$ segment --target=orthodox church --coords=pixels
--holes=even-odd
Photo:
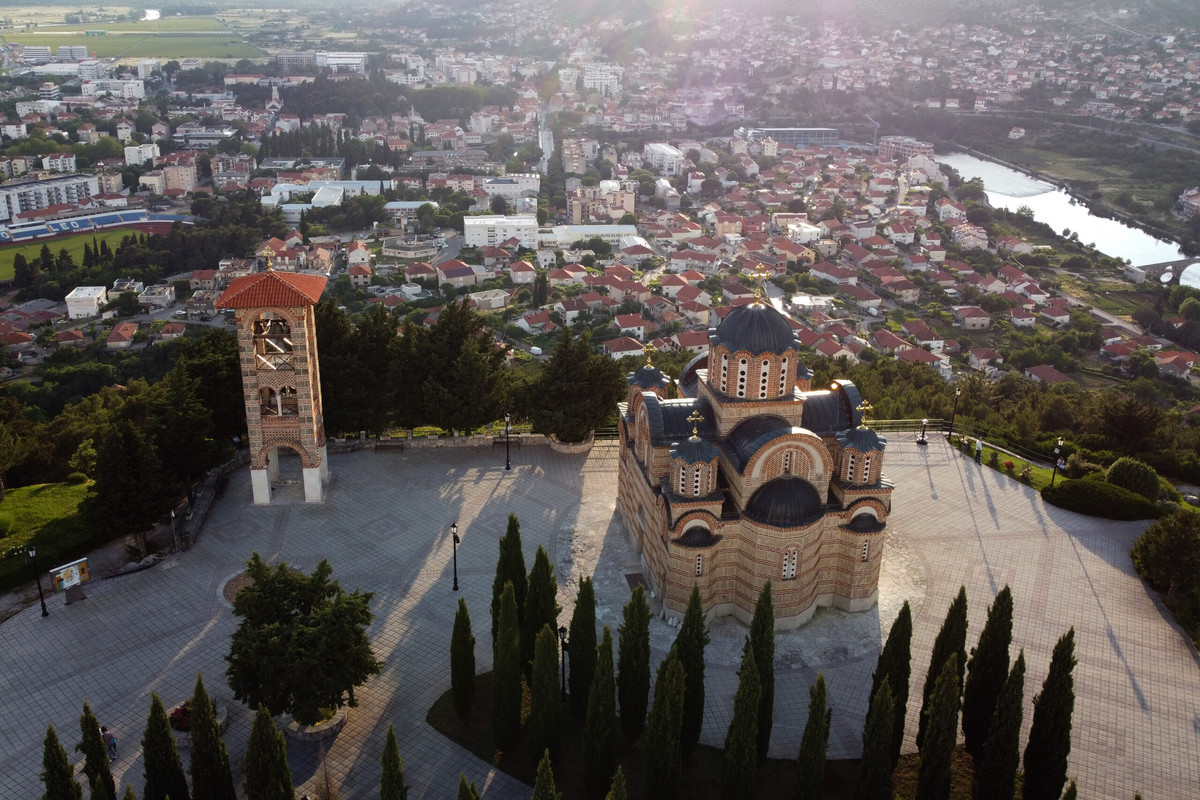
[[[757,302],[735,308],[709,333],[710,351],[694,359],[679,377],[676,399],[667,399],[671,381],[647,359],[646,365],[628,376],[628,400],[620,405],[621,448],[617,510],[641,558],[645,577],[670,614],[683,615],[694,582],[699,586],[706,616],[733,615],[749,624],[762,585],[771,580],[777,630],[802,626],[821,605],[853,611],[869,609],[876,603],[883,538],[893,487],[882,475],[885,440],[865,425],[868,407],[851,381],[836,380],[827,388],[811,389],[811,372],[798,360],[799,341],[787,319],[770,305]]]

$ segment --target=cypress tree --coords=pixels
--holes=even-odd
[[[480,800],[480,796],[477,790],[474,782],[468,782],[464,774],[460,772],[460,781],[458,789],[457,800]]]
[[[260,705],[253,721],[245,757],[246,777],[245,787],[247,800],[294,800],[295,795],[287,759],[286,744],[282,733],[265,707]]]
[[[532,800],[562,800],[562,796],[556,789],[549,751],[545,752],[539,762],[536,775]]]
[[[583,735],[584,773],[589,790],[598,795],[609,780],[616,762],[617,732],[613,646],[611,631],[605,626],[598,649],[595,672],[591,685]]]
[[[1074,631],[1073,626],[1055,645],[1048,674],[1041,691],[1034,699],[1032,724],[1024,756],[1024,800],[1057,800],[1065,782],[1071,743],[1071,734],[1074,700],[1073,669],[1077,662],[1074,653]]]
[[[894,703],[889,680],[886,676],[871,701],[864,728],[862,753],[853,800],[892,800],[890,755],[893,724]]]
[[[188,788],[185,775],[174,737],[171,732],[167,714],[160,698],[152,692],[152,704],[142,740],[144,759],[144,800],[188,800]]]
[[[1023,700],[1025,669],[1023,650],[1019,654],[1002,688],[989,729],[989,733],[980,758],[976,762],[974,793],[976,800],[1013,800],[1017,773],[1020,763],[1019,739],[1023,720]]]
[[[649,624],[651,616],[645,598],[644,588],[640,585],[634,588],[630,599],[623,609],[623,621],[619,629],[618,662],[618,699],[622,732],[628,740],[635,741],[645,729],[650,683],[650,661]]]
[[[807,720],[797,760],[797,780],[794,800],[822,800],[824,793],[824,774],[828,741],[831,728],[832,709],[827,707],[827,691],[823,673],[818,673],[815,684],[809,688],[810,700]]]
[[[893,689],[894,712],[893,717],[893,734],[891,744],[891,764],[893,771],[898,762],[904,734],[911,670],[911,653],[912,621],[910,604],[906,601],[892,626],[873,675],[871,697],[877,691],[885,677]]]
[[[535,647],[543,627],[548,625],[552,631],[557,631],[557,618],[560,608],[556,603],[557,584],[548,556],[543,548],[539,545],[530,575],[524,615],[521,621],[521,664],[527,680],[532,684],[532,672]]]
[[[493,586],[493,596],[491,608],[491,633],[494,645],[499,620],[501,597],[505,583],[512,582],[519,622],[522,616],[527,592],[527,580],[518,519],[515,514],[510,513],[506,532],[499,542],[499,554]]]
[[[402,757],[401,759],[393,726],[389,723],[381,763],[382,767],[381,776],[380,800],[406,800],[409,787],[405,782]]]
[[[580,577],[577,597],[569,628],[569,639],[571,650],[569,684],[571,710],[577,717],[585,717],[589,707],[589,692],[597,665],[595,603],[594,585],[591,577]]]
[[[522,695],[519,634],[518,630],[515,594],[511,582],[505,585],[501,599],[500,622],[495,641],[496,656],[493,667],[492,732],[496,746],[511,748],[519,733]]]
[[[957,737],[960,702],[960,685],[958,681],[958,654],[951,654],[937,680],[931,697],[925,743],[920,753],[917,795],[924,800],[948,800],[950,791],[952,760]]]
[[[83,705],[83,713],[79,718],[82,740],[74,750],[85,753],[85,760],[82,770],[87,779],[93,800],[116,800],[115,782],[111,774],[107,747],[103,740],[99,723],[86,700]]]
[[[683,760],[687,761],[695,750],[701,733],[705,700],[705,673],[704,650],[709,641],[709,635],[702,607],[699,586],[694,583],[685,614],[673,647],[684,669],[685,677],[685,691],[681,737],[681,751]]]
[[[757,601],[749,635],[749,645],[754,651],[756,664],[760,685],[760,695],[757,714],[757,758],[760,765],[765,762],[769,746],[773,722],[774,690],[774,657],[775,653],[774,630],[774,617],[771,584],[769,580],[764,584]]]
[[[646,796],[658,800],[674,800],[677,793],[682,767],[680,739],[685,682],[684,670],[676,654],[672,652],[660,665],[658,669],[653,703],[645,731],[643,746],[645,758]]]
[[[137,800],[137,798],[132,785],[127,784],[126,789],[122,797],[122,800]]]
[[[82,786],[75,780],[73,769],[59,740],[53,725],[49,725],[44,739],[43,770],[40,776],[46,788],[44,800],[82,800]]]
[[[460,598],[453,628],[451,644],[451,672],[452,692],[456,713],[464,723],[469,720],[474,700],[476,670],[475,655],[475,640],[465,599]]]
[[[1062,797],[1062,800],[1077,800],[1077,791],[1076,782],[1072,779]]]
[[[627,788],[622,766],[618,766],[613,778],[610,789],[604,800],[627,800]]]
[[[533,673],[530,687],[531,703],[528,724],[528,745],[531,758],[538,758],[539,754],[546,753],[556,757],[561,736],[560,727],[559,646],[557,635],[549,625],[544,625],[537,637],[533,665]]]
[[[973,648],[968,662],[963,700],[962,723],[966,749],[974,758],[980,758],[998,698],[1009,672],[1009,648],[1012,639],[1013,603],[1010,588],[1006,585],[998,594],[989,608],[985,625],[980,635],[977,647]]]
[[[190,768],[194,798],[209,800],[236,800],[226,747],[222,739],[212,703],[204,687],[202,676],[198,675],[190,705],[190,729],[192,740]]]
[[[733,715],[724,744],[721,789],[721,800],[753,800],[756,796],[758,755],[757,750],[759,701],[760,695],[759,676],[752,642],[747,638],[739,671],[739,684],[734,696]]]
[[[958,654],[957,665],[960,696],[966,660],[965,644],[968,624],[965,586],[963,586],[949,608],[942,627],[935,639],[932,656],[925,680],[922,697],[922,705],[918,723],[917,745],[918,749],[922,748],[927,726],[930,697],[942,668],[951,654]]]

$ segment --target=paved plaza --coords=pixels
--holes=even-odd
[[[377,796],[380,758],[387,724],[395,724],[413,799],[453,797],[461,770],[490,798],[523,798],[532,791],[440,737],[423,721],[429,706],[449,685],[449,640],[458,596],[465,597],[473,618],[479,670],[489,670],[488,612],[497,545],[510,511],[519,515],[527,565],[539,544],[547,549],[559,577],[563,622],[569,620],[578,575],[596,575],[599,623],[616,630],[638,561],[614,516],[618,448],[605,442],[585,456],[560,455],[543,446],[514,450],[512,471],[503,470],[503,453],[489,449],[366,451],[331,456],[334,483],[323,506],[287,501],[255,508],[246,469],[233,474],[194,547],[149,570],[88,584],[88,600],[65,607],[60,596],[52,598],[47,619],[34,603],[0,626],[0,798],[39,798],[42,742],[47,722],[55,725],[73,760],[83,699],[121,740],[114,775],[142,791],[140,740],[153,690],[169,707],[190,696],[197,672],[203,672],[209,692],[232,705],[226,738],[235,771],[240,767],[253,714],[233,701],[224,679],[224,661],[236,622],[221,589],[253,552],[309,570],[326,557],[343,587],[375,592],[371,636],[384,672],[361,689],[345,729],[330,743],[325,762],[347,800]],[[1008,583],[1015,594],[1015,648],[1024,648],[1027,665],[1025,735],[1055,640],[1073,624],[1077,641],[1076,706],[1069,775],[1079,781],[1080,797],[1161,800],[1200,797],[1200,664],[1186,637],[1136,576],[1126,554],[1145,523],[1120,523],[1088,518],[1044,505],[1034,491],[935,442],[919,448],[908,433],[889,436],[886,474],[896,485],[887,535],[879,606],[861,614],[821,611],[806,628],[777,636],[776,707],[771,756],[795,757],[805,721],[809,686],[819,670],[825,673],[834,710],[829,757],[857,757],[871,676],[881,642],[904,599],[914,610],[913,675],[905,750],[912,750],[921,688],[934,636],[959,585],[967,585],[973,645],[995,592]],[[744,626],[718,619],[707,655],[707,704],[702,741],[720,746],[729,723]],[[297,789],[311,794],[320,755],[315,745],[288,742]],[[677,629],[656,618],[651,637],[656,661],[664,657]],[[458,549],[460,593],[452,592],[450,523],[456,521],[462,542]]]

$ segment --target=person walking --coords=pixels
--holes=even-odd
[[[115,759],[117,754],[117,741],[115,735],[111,732],[107,726],[102,726],[101,729],[102,738],[105,744],[110,759]]]

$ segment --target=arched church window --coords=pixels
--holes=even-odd
[[[846,477],[849,481],[853,481],[855,476],[855,463],[856,459],[855,454],[852,452],[848,454],[847,460]]]
[[[729,357],[728,353],[723,353],[721,359],[720,390],[724,393],[728,394],[728,379]]]
[[[793,455],[790,450],[783,453],[783,463],[782,470],[783,474],[788,475],[792,474],[793,466]]]
[[[694,496],[699,496],[701,493],[701,480],[702,470],[698,467],[693,467],[692,471],[693,481],[693,485],[692,487]]]
[[[738,378],[738,383],[736,393],[736,397],[746,397],[746,387],[748,372],[748,359],[741,359],[739,363]]]
[[[862,477],[862,482],[866,483],[870,481],[871,462],[871,456],[867,454],[864,458]]]
[[[779,395],[781,396],[785,393],[789,362],[788,363],[788,358],[784,357],[781,362],[781,365],[779,379]]]
[[[782,574],[782,580],[795,580],[798,561],[798,551],[794,548],[790,548],[783,553]]]
[[[770,362],[768,360],[764,359],[761,364],[761,369],[759,393],[759,398],[762,399],[767,398]]]
[[[290,386],[284,386],[279,391],[280,412],[282,416],[295,416],[299,413],[297,392],[295,388]]]
[[[294,347],[290,326],[284,319],[268,314],[255,321],[253,327],[255,362],[258,369],[278,370],[283,369],[294,370],[293,351]]]
[[[276,393],[274,389],[267,387],[263,387],[259,389],[260,401],[260,414],[263,416],[275,416],[279,414],[279,408]]]
[[[687,467],[679,467],[678,493],[681,495],[685,494],[686,479],[687,471]]]

